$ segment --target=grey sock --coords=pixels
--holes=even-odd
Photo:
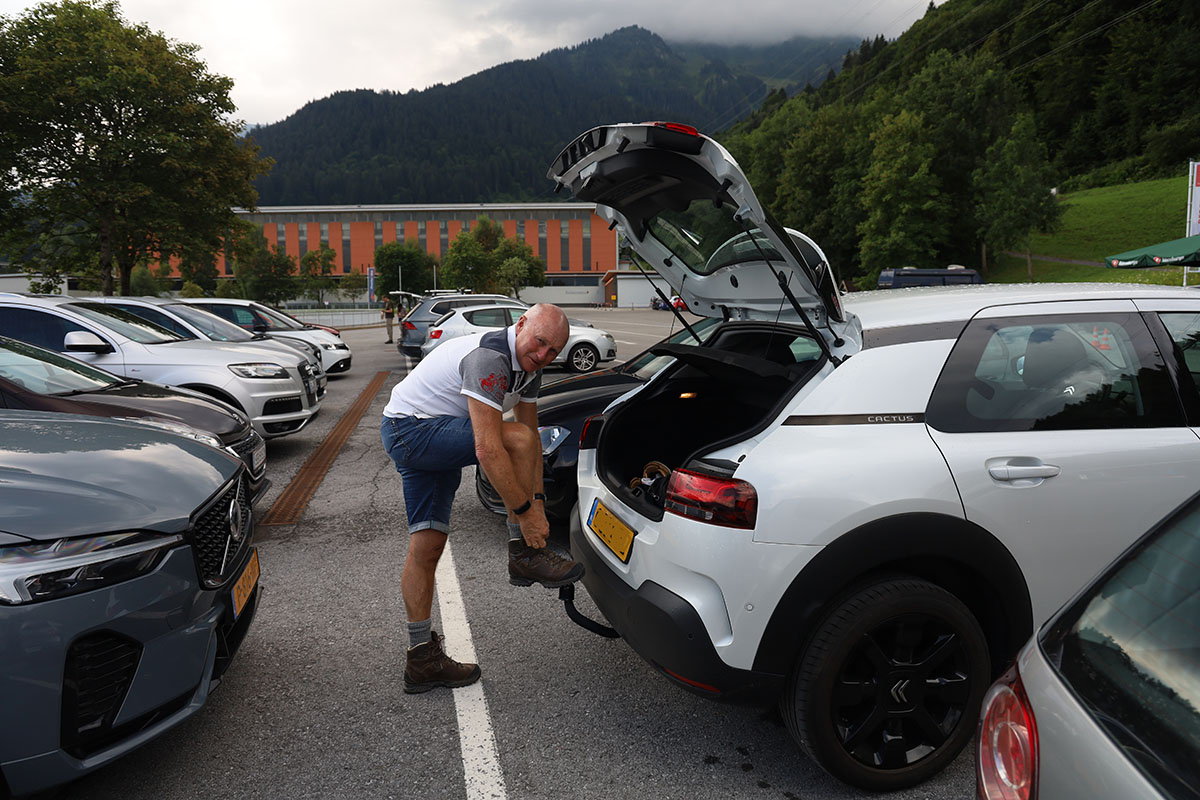
[[[431,641],[431,618],[426,620],[415,622],[409,621],[407,625],[409,644],[410,649],[418,645]]]
[[[517,540],[523,540],[523,536],[519,522],[510,522],[507,522],[508,533],[510,541]]]

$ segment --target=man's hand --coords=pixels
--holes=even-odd
[[[544,512],[541,501],[535,501],[532,507],[524,514],[517,517],[520,525],[523,537],[527,545],[536,549],[544,547],[549,533],[549,525]]]

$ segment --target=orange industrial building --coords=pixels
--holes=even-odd
[[[506,234],[523,240],[546,262],[546,286],[598,286],[605,274],[617,268],[617,236],[595,212],[594,203],[488,204],[295,206],[261,207],[254,211],[237,211],[239,217],[260,225],[268,243],[298,260],[308,251],[327,244],[336,254],[335,274],[364,272],[374,264],[374,250],[389,241],[412,242],[439,259],[458,235],[486,217],[501,225]],[[220,276],[233,274],[223,257],[217,262]]]

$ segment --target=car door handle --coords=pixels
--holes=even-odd
[[[1003,464],[989,467],[988,471],[990,476],[994,479],[1002,481],[1010,481],[1026,479],[1049,478],[1057,476],[1061,473],[1060,467],[1048,464],[1034,465],[1015,465]]]

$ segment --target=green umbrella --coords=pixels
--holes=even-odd
[[[1106,257],[1104,262],[1111,268],[1135,268],[1173,265],[1177,266],[1200,265],[1200,234],[1145,247]]]

